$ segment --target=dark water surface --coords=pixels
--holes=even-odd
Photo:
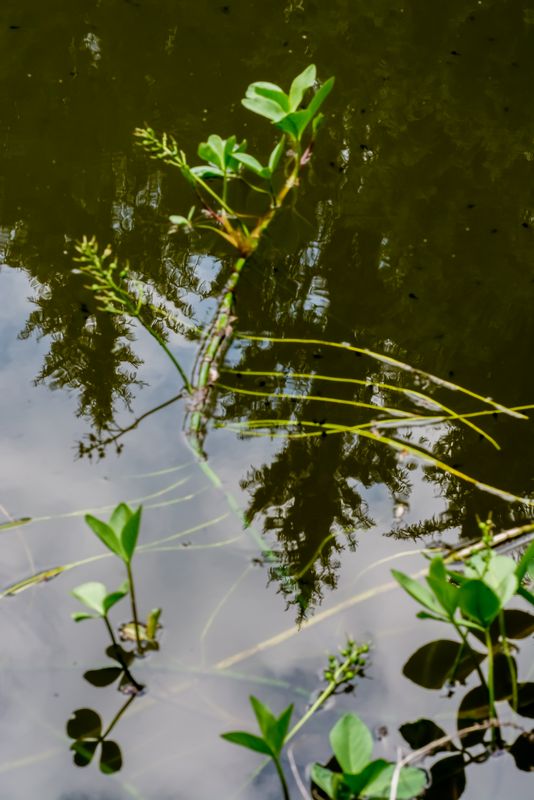
[[[0,13],[0,329],[1,519],[32,517],[32,524],[2,532],[1,587],[34,573],[103,554],[82,521],[85,509],[103,515],[120,500],[144,500],[143,544],[153,545],[135,559],[142,608],[163,607],[162,647],[135,670],[150,690],[135,701],[113,732],[123,751],[123,768],[114,777],[74,766],[64,725],[75,708],[94,708],[107,724],[125,699],[113,687],[95,688],[82,678],[85,671],[107,665],[105,631],[96,624],[73,625],[71,588],[90,579],[119,584],[121,568],[107,557],[80,565],[51,582],[2,601],[0,800],[123,800],[278,799],[276,776],[269,768],[252,777],[259,758],[219,740],[220,732],[251,725],[247,696],[254,693],[279,710],[292,701],[300,715],[321,686],[321,668],[347,634],[374,644],[369,677],[311,721],[291,749],[304,783],[310,762],[329,758],[327,732],[342,710],[354,710],[374,729],[388,727],[375,752],[395,761],[402,723],[430,716],[451,732],[465,688],[453,692],[419,687],[401,673],[416,648],[444,634],[437,623],[415,623],[415,604],[388,587],[391,566],[415,573],[424,563],[417,551],[437,536],[454,542],[477,535],[475,517],[492,513],[500,529],[531,518],[527,504],[511,503],[363,437],[241,438],[235,424],[260,418],[288,419],[292,402],[221,390],[214,418],[231,429],[211,428],[205,444],[215,479],[196,461],[182,434],[184,403],[171,403],[107,446],[98,444],[177,394],[180,386],[164,355],[143,331],[96,312],[92,296],[72,269],[73,243],[86,233],[110,244],[187,326],[207,321],[232,261],[224,246],[169,233],[168,216],[189,209],[190,195],[178,174],[149,161],[133,143],[132,130],[145,123],[175,135],[188,154],[210,133],[246,135],[252,151],[269,152],[272,131],[238,103],[250,81],[264,79],[285,85],[311,61],[322,79],[337,76],[324,128],[294,207],[285,210],[244,272],[238,294],[239,329],[253,334],[347,342],[392,356],[512,406],[534,403],[532,344],[534,340],[534,11],[521,2],[453,0],[446,3],[343,0],[228,0],[75,0],[4,0]],[[465,425],[418,429],[412,437],[455,468],[520,497],[533,498],[533,424],[492,414],[482,425],[503,446],[499,452]],[[362,400],[381,395],[376,383],[426,388],[383,363],[320,345],[262,344],[240,340],[227,359],[241,370],[283,370],[357,378],[371,385],[342,387],[337,397]],[[468,768],[465,800],[507,796],[525,800],[533,795],[530,776],[505,755]],[[353,424],[354,409],[317,402],[298,406],[303,418]],[[168,332],[173,352],[190,366],[197,346],[192,337]],[[518,661],[522,680],[533,680],[532,641],[523,640]],[[248,390],[269,392],[281,385],[273,379],[242,378]],[[481,406],[445,392],[435,395],[461,412]],[[282,568],[262,564],[260,537],[276,553]],[[458,798],[462,777],[427,796]],[[319,379],[306,387],[308,395],[326,391]]]

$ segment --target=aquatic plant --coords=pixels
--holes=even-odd
[[[431,560],[426,577],[426,585],[397,570],[392,570],[392,574],[406,592],[425,609],[417,614],[418,618],[436,620],[450,625],[462,640],[450,669],[450,678],[454,679],[459,667],[466,659],[478,673],[487,696],[490,719],[498,719],[495,706],[496,700],[495,659],[496,648],[504,655],[508,668],[512,708],[517,711],[519,707],[517,673],[516,665],[512,657],[511,635],[507,630],[506,605],[518,595],[534,606],[534,594],[524,584],[525,577],[534,576],[534,542],[530,544],[517,563],[512,557],[497,554],[492,548],[493,538],[493,526],[490,518],[487,522],[479,522],[481,533],[481,548],[458,565],[463,571],[447,564],[444,556],[437,556]],[[474,655],[468,642],[468,636],[475,636],[478,644],[482,639],[487,651],[481,659]],[[487,658],[487,676],[483,675],[479,662]]]
[[[340,649],[339,655],[329,655],[328,664],[324,671],[324,678],[327,683],[326,687],[293,727],[289,731],[289,725],[293,711],[293,705],[288,706],[277,718],[265,704],[253,696],[249,697],[258,725],[260,735],[246,731],[234,731],[222,734],[222,739],[268,756],[273,761],[282,786],[284,800],[289,800],[289,791],[281,760],[282,749],[298,732],[327,699],[342,687],[350,685],[355,678],[363,675],[369,651],[369,644],[360,645],[348,638],[346,645]]]
[[[112,606],[126,595],[130,596],[133,619],[134,636],[137,646],[137,655],[142,655],[145,648],[141,634],[143,627],[139,620],[136,599],[134,582],[131,564],[136,549],[141,521],[142,505],[135,512],[124,503],[120,503],[113,511],[107,523],[89,514],[85,516],[86,522],[93,532],[104,545],[122,561],[126,568],[127,580],[118,592],[107,595],[105,588],[102,584],[94,583],[84,584],[75,591],[75,596],[95,611],[103,618],[114,641],[108,619],[107,613]],[[77,614],[74,618],[78,621],[89,616]]]
[[[339,719],[330,732],[330,742],[339,770],[333,770],[318,764],[313,765],[311,774],[312,780],[331,800],[356,800],[361,797],[372,798],[376,800],[386,800],[390,798],[393,781],[395,779],[395,795],[398,800],[409,800],[420,795],[427,783],[426,773],[422,769],[403,766],[396,777],[396,765],[383,759],[372,760],[373,738],[369,729],[357,715],[349,713]]]

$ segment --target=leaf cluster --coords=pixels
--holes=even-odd
[[[371,732],[356,714],[347,713],[337,722],[330,732],[330,742],[333,753],[341,771],[335,771],[315,763],[311,775],[314,783],[332,800],[355,800],[362,797],[386,800],[390,795],[390,789],[396,765],[383,759],[372,760],[373,742]],[[408,800],[419,795],[427,784],[427,776],[423,770],[411,767],[403,767],[400,771],[397,793],[399,800]]]

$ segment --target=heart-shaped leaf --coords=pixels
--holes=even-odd
[[[330,732],[330,742],[335,756],[344,773],[357,774],[368,764],[371,758],[373,747],[373,741],[370,731],[360,718],[354,714],[348,713],[341,717]]]

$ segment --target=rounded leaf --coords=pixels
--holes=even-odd
[[[472,619],[480,624],[484,627],[488,627],[498,614],[502,605],[500,599],[490,587],[480,579],[475,579],[467,582],[459,588],[458,597],[458,604],[463,614],[468,618]]]
[[[329,737],[333,752],[343,771],[350,774],[355,774],[361,771],[371,760],[373,745],[372,735],[367,727],[359,717],[351,713],[347,713],[339,720],[332,729]]]

